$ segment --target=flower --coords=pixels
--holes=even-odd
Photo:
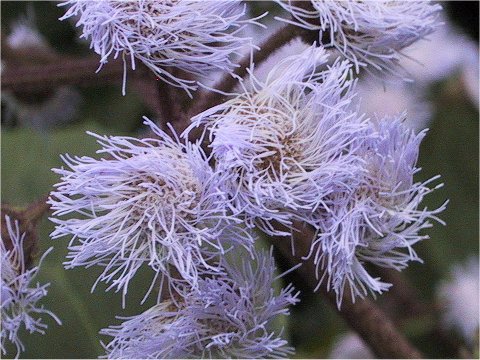
[[[429,184],[438,179],[438,175],[424,182],[414,182],[413,177],[420,169],[416,167],[420,144],[427,131],[416,134],[403,125],[405,114],[396,118],[387,118],[369,122],[372,134],[357,152],[364,160],[364,172],[357,186],[345,192],[339,191],[327,196],[331,205],[328,213],[318,214],[320,220],[316,224],[318,233],[317,240],[313,242],[309,256],[313,256],[318,268],[322,273],[319,284],[326,279],[328,287],[332,286],[337,295],[337,302],[340,307],[344,290],[347,284],[353,298],[376,292],[381,293],[391,286],[370,275],[364,266],[369,263],[382,267],[400,270],[406,267],[410,261],[421,261],[412,247],[416,243],[429,237],[418,233],[422,230],[431,227],[431,220],[443,223],[436,215],[445,209],[446,203],[435,210],[429,210],[420,206],[425,196],[434,190],[440,188],[443,184],[430,188]]]
[[[232,206],[244,215],[246,223],[252,227],[257,225],[264,231],[273,235],[285,235],[285,232],[274,229],[275,220],[289,227],[294,219],[312,222],[312,215],[317,208],[328,210],[328,205],[324,201],[325,197],[343,187],[355,177],[355,173],[361,170],[361,162],[352,149],[358,147],[366,128],[361,117],[349,108],[353,97],[352,89],[354,81],[348,80],[351,68],[347,61],[337,62],[324,71],[316,71],[317,67],[326,63],[327,57],[324,50],[313,46],[300,54],[287,58],[272,68],[264,84],[252,76],[252,91],[244,90],[242,94],[194,117],[187,133],[195,127],[205,125],[210,135],[212,154],[216,162],[216,168],[219,174],[225,175],[225,191],[230,195]]]
[[[407,112],[408,116],[405,120],[405,125],[416,131],[421,131],[427,127],[432,118],[433,112],[433,104],[427,100],[426,91],[416,83],[394,81],[393,77],[387,77],[385,83],[380,82],[371,76],[367,76],[360,79],[356,87],[360,111],[365,113],[369,117],[377,118],[390,117],[394,117],[403,112]]]
[[[20,18],[14,22],[11,27],[11,32],[6,38],[6,43],[10,48],[18,50],[24,49],[28,49],[30,50],[35,49],[42,50],[46,52],[51,51],[48,43],[39,31],[35,25],[34,21],[33,16]]]
[[[445,327],[449,329],[456,329],[462,336],[465,341],[470,345],[478,344],[479,318],[479,262],[477,256],[469,258],[464,264],[459,264],[453,267],[450,272],[450,279],[441,283],[437,290],[437,295],[441,299],[443,310],[441,319]]]
[[[36,277],[42,262],[45,257],[52,249],[47,250],[42,256],[38,266],[27,269],[26,262],[23,247],[24,247],[25,233],[21,233],[18,221],[13,221],[7,214],[5,217],[5,224],[8,234],[8,239],[2,238],[0,244],[1,267],[1,350],[3,355],[7,355],[6,346],[7,340],[11,343],[15,345],[17,351],[16,358],[25,349],[18,333],[22,324],[29,333],[39,332],[38,333],[44,334],[47,327],[39,316],[42,314],[46,314],[50,316],[61,326],[61,321],[50,311],[45,309],[37,304],[43,297],[47,295],[47,289],[50,284],[31,286],[32,280]]]
[[[370,66],[379,71],[386,71],[394,74],[399,71],[393,66],[398,62],[402,49],[433,32],[438,25],[437,20],[441,6],[427,1],[394,1],[390,0],[370,1],[351,1],[311,0],[310,3],[295,4],[290,0],[286,2],[275,0],[280,5],[292,15],[293,19],[289,20],[278,18],[280,20],[288,22],[306,29],[319,32],[319,38],[321,43],[326,46],[333,47],[355,64],[356,73],[361,67]]]
[[[349,332],[340,336],[334,343],[328,358],[331,359],[370,359],[374,358],[374,355],[367,345],[364,342],[360,336],[353,332]]]
[[[175,279],[172,271],[176,272],[194,288],[199,272],[217,271],[210,263],[215,257],[228,251],[232,244],[217,241],[219,234],[231,231],[237,233],[236,240],[246,247],[250,247],[251,237],[242,237],[242,228],[228,229],[239,220],[228,214],[227,202],[216,181],[221,181],[214,173],[201,149],[191,144],[181,144],[177,138],[172,139],[147,119],[144,123],[148,125],[159,139],[139,139],[128,137],[109,137],[92,134],[104,148],[97,152],[107,154],[108,158],[99,160],[88,157],[63,156],[64,163],[71,169],[53,169],[63,178],[51,195],[49,201],[54,211],[52,220],[57,226],[51,237],[72,236],[69,247],[67,267],[100,265],[105,268],[95,284],[100,280],[111,284],[108,289],[114,288],[126,295],[129,282],[141,265],[146,263],[157,273],[172,283]],[[65,219],[60,218],[70,214],[76,214]]]
[[[275,266],[271,253],[258,252],[254,255],[255,261],[228,262],[223,259],[224,273],[199,280],[198,291],[192,291],[183,298],[175,301],[171,299],[158,304],[140,315],[128,318],[120,325],[106,328],[100,333],[113,337],[112,341],[105,346],[108,358],[246,358],[283,357],[294,352],[281,337],[269,328],[273,319],[280,315],[288,315],[288,306],[296,303],[298,294],[294,294],[292,285],[288,286],[275,295],[273,288]]]
[[[70,6],[61,20],[79,15],[77,26],[83,26],[82,38],[91,39],[91,48],[101,56],[100,63],[102,67],[111,55],[116,58],[121,54],[126,67],[127,57],[131,59],[132,69],[136,69],[135,59],[140,60],[162,80],[174,86],[181,87],[189,93],[197,88],[194,80],[171,70],[179,69],[195,76],[205,77],[211,70],[221,70],[231,73],[235,65],[230,59],[230,55],[239,54],[242,47],[250,45],[250,39],[239,36],[239,32],[249,24],[256,24],[255,19],[243,19],[245,14],[245,6],[240,6],[240,1],[213,1],[181,0],[157,1],[149,0],[127,1],[112,0],[106,1],[91,1],[71,0],[60,4]],[[125,95],[125,77],[122,91]]]

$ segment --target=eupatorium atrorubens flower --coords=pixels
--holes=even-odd
[[[416,135],[403,126],[401,119],[365,120],[353,109],[354,83],[347,79],[351,73],[348,63],[338,61],[321,71],[317,67],[326,61],[324,50],[312,47],[303,53],[284,60],[271,71],[265,83],[253,82],[253,89],[238,96],[193,118],[192,128],[203,123],[210,133],[212,153],[218,174],[226,174],[224,185],[234,208],[243,213],[249,226],[259,225],[262,230],[273,235],[287,235],[275,226],[276,221],[288,227],[295,220],[306,222],[315,228],[317,234],[307,258],[313,256],[318,272],[319,285],[324,282],[337,293],[339,306],[347,284],[353,297],[386,290],[390,286],[371,276],[365,269],[365,263],[371,263],[400,270],[411,260],[420,260],[411,246],[428,236],[418,233],[423,229],[431,226],[430,219],[440,221],[436,216],[444,207],[431,211],[420,208],[423,197],[432,191],[427,185],[437,178],[421,183],[414,182],[413,177],[419,170],[416,165],[420,143],[426,132]]]
[[[140,139],[128,137],[111,137],[94,135],[103,148],[97,152],[107,154],[108,158],[99,160],[88,157],[73,157],[66,155],[62,158],[69,169],[53,169],[63,180],[56,185],[49,201],[54,211],[52,220],[57,226],[51,237],[71,236],[67,267],[99,265],[105,268],[98,280],[111,284],[108,289],[115,288],[126,294],[129,282],[142,264],[147,264],[159,275],[164,276],[172,283],[173,279],[170,267],[194,287],[199,271],[216,271],[211,262],[216,256],[225,253],[231,245],[217,240],[220,233],[228,232],[229,224],[237,220],[229,216],[224,194],[218,188],[216,183],[219,179],[214,173],[201,149],[191,144],[186,145],[168,136],[149,121],[145,121],[159,139]],[[241,232],[238,228],[236,239],[248,248],[250,237],[241,237]]]
[[[197,88],[195,81],[175,72],[175,68],[200,77],[207,75],[212,70],[231,72],[235,65],[230,59],[231,55],[241,53],[240,49],[250,45],[250,39],[242,37],[238,33],[249,24],[256,24],[255,20],[244,19],[245,6],[241,6],[239,1],[215,1],[181,0],[158,1],[150,0],[124,1],[115,0],[101,1],[70,0],[62,4],[70,7],[61,19],[79,16],[77,25],[83,28],[82,38],[90,39],[93,50],[101,56],[100,65],[105,64],[112,55],[114,59],[122,54],[125,65],[129,57],[134,70],[136,59],[141,61],[161,79],[169,84],[183,88],[188,92]],[[123,91],[125,94],[125,79]]]
[[[297,303],[297,295],[291,285],[281,290],[279,294],[275,294],[273,287],[275,266],[271,253],[255,253],[254,261],[243,262],[221,259],[225,272],[199,281],[198,291],[192,291],[182,299],[164,301],[143,313],[127,319],[120,325],[105,329],[101,332],[114,338],[106,347],[108,358],[250,358],[283,357],[294,352],[280,336],[270,328],[272,321],[279,315],[288,315],[288,306]]]
[[[260,226],[263,231],[275,235],[285,235],[272,227],[275,220],[289,227],[294,219],[311,222],[315,209],[329,210],[324,200],[326,196],[348,186],[359,170],[361,161],[354,151],[362,140],[366,128],[363,119],[350,109],[353,96],[352,87],[354,82],[349,80],[350,66],[347,62],[338,62],[323,71],[316,71],[317,67],[326,63],[327,57],[324,50],[313,46],[300,55],[289,57],[273,68],[263,84],[252,76],[252,91],[246,90],[238,96],[195,117],[189,130],[200,125],[205,125],[210,135],[212,154],[216,162],[216,168],[219,174],[226,174],[224,184],[234,207],[244,213],[247,224]]]
[[[338,296],[337,301],[339,305],[345,288],[351,292],[352,298],[365,295],[369,292],[380,293],[388,289],[390,285],[369,274],[364,265],[369,263],[388,268],[400,270],[408,266],[409,261],[421,261],[413,248],[414,244],[429,237],[419,232],[432,226],[431,220],[443,223],[436,215],[445,209],[446,203],[437,209],[432,211],[420,206],[424,197],[444,184],[430,188],[429,184],[438,179],[438,175],[424,182],[414,182],[414,176],[420,170],[416,165],[420,144],[427,131],[416,134],[402,123],[404,116],[395,118],[385,118],[379,121],[371,120],[370,125],[371,134],[357,151],[364,161],[364,171],[358,183],[346,192],[340,191],[327,196],[326,201],[331,204],[328,213],[318,214],[320,220],[316,224],[318,235],[317,239],[312,245],[310,256],[314,256],[316,263],[322,274],[320,282],[326,279],[328,287],[332,286]]]
[[[398,60],[402,49],[433,32],[438,24],[437,19],[442,6],[426,1],[400,1],[388,0],[366,1],[347,0],[343,1],[321,0],[312,0],[308,2],[295,3],[291,0],[285,1],[275,0],[286,10],[292,14],[292,20],[280,19],[296,25],[306,29],[319,32],[319,39],[324,46],[332,46],[355,64],[356,72],[361,67],[369,65],[374,69],[395,73],[395,64]]]
[[[40,266],[45,256],[52,250],[50,249],[44,253],[37,267],[27,268],[24,250],[25,233],[21,233],[18,221],[13,221],[9,216],[5,216],[5,221],[6,231],[9,239],[2,238],[0,244],[1,267],[1,350],[4,356],[7,352],[7,341],[15,345],[17,351],[16,358],[25,348],[19,336],[19,331],[22,324],[29,333],[39,332],[44,335],[47,325],[42,320],[40,316],[44,314],[48,315],[54,319],[59,325],[61,322],[52,312],[37,304],[47,293],[48,284],[41,285],[37,283],[36,287],[32,282],[38,272]]]

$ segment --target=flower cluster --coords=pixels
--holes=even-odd
[[[243,214],[248,225],[255,226],[272,235],[289,235],[284,230],[280,231],[274,225],[280,223],[291,228],[294,220],[305,222],[314,227],[317,234],[308,257],[312,257],[319,271],[319,285],[324,281],[337,293],[339,307],[347,285],[353,297],[384,291],[391,285],[372,277],[365,269],[365,264],[370,263],[399,270],[407,266],[408,261],[420,260],[411,245],[427,237],[418,233],[431,225],[429,220],[441,221],[435,215],[443,210],[445,205],[434,211],[419,208],[424,196],[432,191],[427,185],[438,178],[421,183],[413,183],[420,143],[426,132],[416,135],[402,125],[402,115],[396,119],[366,120],[356,112],[353,102],[355,82],[349,79],[351,68],[348,63],[338,61],[321,72],[317,69],[327,61],[324,50],[313,46],[301,54],[286,59],[274,67],[263,84],[253,78],[252,92],[247,90],[235,98],[196,116],[187,132],[202,124],[210,135],[212,155],[216,162],[215,169],[226,178],[225,188],[233,207]]]
[[[397,69],[394,65],[398,62],[402,49],[433,32],[438,24],[437,19],[442,6],[425,1],[399,1],[391,0],[369,1],[361,1],[349,0],[345,1],[313,0],[306,2],[295,3],[291,0],[285,2],[277,0],[280,5],[292,15],[292,20],[280,19],[312,31],[318,31],[320,42],[327,47],[333,47],[354,63],[357,73],[360,68],[369,65],[376,70],[395,73]]]
[[[27,268],[24,250],[25,233],[21,233],[18,221],[14,221],[7,215],[5,219],[6,233],[8,233],[8,239],[2,238],[0,242],[1,270],[1,351],[5,355],[7,351],[7,341],[14,345],[17,351],[16,358],[25,350],[24,346],[19,336],[19,331],[22,324],[29,333],[38,332],[44,334],[47,327],[39,316],[46,314],[53,318],[59,325],[61,322],[52,312],[37,304],[47,293],[48,284],[32,286],[32,282],[35,277],[44,258],[51,250],[51,248],[41,257],[39,266]]]
[[[58,183],[49,200],[54,211],[52,220],[56,225],[52,238],[71,235],[67,267],[99,265],[105,268],[98,280],[110,283],[109,289],[122,290],[126,296],[129,282],[142,264],[148,264],[156,273],[175,285],[171,267],[185,280],[195,287],[199,273],[214,272],[218,270],[211,262],[218,256],[226,253],[233,243],[249,248],[252,240],[250,235],[235,225],[240,221],[229,214],[225,195],[218,186],[220,180],[209,165],[206,157],[201,148],[171,138],[150,121],[145,120],[158,139],[140,139],[125,137],[108,137],[92,134],[103,147],[98,153],[107,153],[108,159],[99,160],[88,157],[72,157],[67,155],[62,158],[70,169],[53,169],[62,176],[62,182]],[[69,213],[77,216],[63,219]],[[235,232],[236,236],[227,236]]]
[[[315,229],[310,251],[305,258],[315,262],[318,286],[324,283],[336,293],[339,308],[346,290],[353,297],[384,292],[390,285],[368,273],[365,265],[370,264],[401,270],[411,261],[421,261],[412,246],[428,236],[421,234],[446,206],[432,211],[420,206],[425,196],[438,187],[429,188],[438,177],[422,182],[414,182],[419,146],[426,132],[414,133],[401,124],[405,116],[370,120],[358,112],[355,71],[368,64],[377,70],[391,70],[402,48],[432,31],[439,6],[426,3],[313,1],[299,4],[281,3],[293,16],[292,23],[330,36],[330,44],[347,57],[329,62],[326,48],[312,44],[304,51],[277,63],[262,82],[249,67],[251,84],[239,83],[240,91],[225,102],[194,116],[191,124],[179,138],[171,126],[172,138],[147,119],[153,138],[94,136],[102,147],[103,159],[63,156],[67,168],[53,169],[62,178],[49,198],[56,227],[51,237],[71,236],[67,267],[99,265],[104,268],[98,280],[126,296],[131,279],[144,264],[155,273],[149,290],[159,290],[159,302],[149,310],[101,332],[114,338],[105,347],[108,358],[184,358],[195,357],[224,358],[283,357],[293,353],[283,338],[268,327],[277,314],[288,314],[288,306],[296,303],[297,296],[290,284],[276,295],[271,287],[275,279],[272,255],[255,251],[252,229],[256,227],[269,235],[292,237],[298,221]],[[165,81],[189,91],[196,87],[195,82],[177,75],[184,71],[200,77],[215,69],[230,72],[234,66],[229,57],[250,41],[238,36],[239,30],[255,20],[241,20],[245,11],[236,1],[161,1],[141,0],[134,2],[112,1],[67,1],[70,6],[64,18],[80,15],[78,23],[104,64],[111,55],[141,61]],[[208,157],[199,145],[209,139]],[[168,299],[160,287],[168,283]],[[187,141],[201,133],[196,142]]]
[[[280,314],[288,315],[288,305],[294,304],[298,301],[291,285],[283,289],[276,296],[272,288],[275,268],[272,253],[256,252],[253,261],[238,261],[222,259],[223,273],[199,280],[198,291],[192,291],[182,298],[165,300],[140,315],[129,318],[120,325],[104,329],[102,333],[114,338],[106,347],[108,358],[248,358],[284,357],[294,352],[281,337],[269,328],[273,319]]]
[[[79,16],[77,26],[83,26],[82,38],[91,39],[91,48],[101,56],[100,65],[106,64],[110,56],[116,58],[121,54],[126,67],[128,57],[134,70],[136,58],[156,74],[158,78],[172,85],[180,87],[189,93],[197,88],[196,82],[187,76],[179,73],[176,69],[203,78],[213,70],[219,70],[231,73],[235,65],[230,59],[232,55],[239,54],[244,47],[250,45],[251,40],[239,34],[245,26],[256,23],[255,19],[245,19],[245,6],[241,6],[239,1],[215,1],[181,0],[158,1],[148,0],[126,1],[111,0],[105,1],[85,1],[71,0],[62,4],[70,7],[61,19]],[[125,95],[125,77],[122,91]]]

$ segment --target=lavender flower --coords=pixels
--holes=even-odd
[[[21,233],[18,221],[14,221],[7,215],[5,218],[5,225],[7,229],[9,239],[8,240],[2,238],[0,243],[1,271],[1,350],[3,355],[7,354],[6,347],[7,341],[15,345],[17,351],[16,358],[25,348],[20,338],[18,333],[22,324],[29,333],[39,332],[38,333],[44,334],[47,327],[39,316],[46,314],[50,316],[61,326],[61,322],[52,312],[37,304],[47,293],[48,284],[32,286],[31,282],[36,276],[44,258],[52,249],[47,250],[42,256],[38,266],[27,269],[25,264],[24,245],[25,233]]]
[[[286,2],[275,0],[292,15],[293,20],[279,19],[309,30],[319,31],[319,39],[329,38],[320,42],[324,45],[333,47],[355,64],[355,68],[358,73],[360,67],[370,65],[376,70],[383,70],[395,74],[397,70],[394,65],[398,62],[402,49],[433,32],[438,25],[437,20],[441,6],[427,1],[394,1],[390,0],[370,1],[353,1],[310,0],[310,3],[295,4],[290,0]]]
[[[288,305],[295,304],[298,300],[291,285],[281,290],[277,296],[272,288],[275,268],[271,253],[256,253],[255,262],[227,263],[223,258],[222,263],[225,268],[225,273],[199,280],[198,291],[192,291],[186,297],[176,301],[170,300],[161,303],[141,314],[127,319],[121,325],[103,329],[102,334],[115,337],[106,347],[108,358],[248,358],[284,357],[294,352],[280,336],[268,328],[272,320],[279,315],[288,315]]]
[[[309,256],[313,256],[318,267],[322,272],[320,283],[326,279],[328,286],[333,288],[338,295],[337,299],[339,307],[344,290],[347,284],[352,296],[365,296],[369,292],[380,293],[388,289],[390,285],[370,275],[365,268],[366,262],[380,266],[400,270],[406,267],[410,261],[421,261],[413,248],[414,244],[429,237],[419,234],[421,230],[431,227],[431,220],[443,223],[436,215],[445,209],[446,203],[437,209],[432,211],[420,207],[424,197],[444,184],[429,188],[429,184],[438,179],[438,176],[424,182],[414,182],[413,177],[420,169],[416,167],[419,146],[427,131],[423,131],[416,135],[402,124],[403,117],[393,119],[386,118],[378,122],[371,121],[371,135],[358,151],[365,161],[365,171],[359,184],[352,191],[340,192],[331,195],[329,213],[319,214],[321,221],[317,222],[318,236],[312,247]]]
[[[194,287],[199,271],[217,271],[210,263],[216,256],[224,254],[232,245],[218,240],[218,235],[230,231],[229,226],[239,220],[229,216],[224,194],[217,188],[217,179],[201,149],[191,144],[185,145],[165,134],[147,119],[144,124],[148,124],[159,139],[139,139],[127,137],[109,137],[92,134],[103,147],[98,153],[106,153],[109,158],[97,160],[89,157],[73,157],[66,155],[62,158],[70,169],[53,169],[62,176],[62,181],[56,185],[49,201],[54,211],[52,220],[57,226],[51,237],[71,236],[67,267],[100,265],[106,268],[97,280],[112,284],[107,289],[116,288],[126,294],[129,282],[142,264],[147,264],[157,273],[173,283],[171,268]],[[241,228],[235,228],[237,242],[249,248],[251,237],[243,237]],[[59,218],[70,214],[76,215],[65,219]]]
[[[275,235],[286,235],[272,227],[275,220],[289,227],[294,219],[313,222],[312,215],[318,208],[328,212],[328,205],[324,201],[325,197],[346,186],[361,168],[361,161],[353,150],[358,147],[366,128],[361,117],[349,108],[353,97],[353,80],[348,80],[351,66],[346,62],[338,62],[322,72],[316,70],[319,65],[325,64],[327,57],[324,50],[313,46],[299,55],[290,57],[273,67],[264,84],[252,76],[252,91],[245,91],[235,98],[197,115],[188,131],[199,125],[206,125],[210,134],[212,152],[219,174],[225,174],[225,185],[234,207],[245,215],[245,221],[250,226],[258,225],[265,232]]]
[[[256,24],[255,20],[243,19],[245,14],[245,6],[240,6],[240,1],[200,1],[196,0],[158,1],[149,0],[127,1],[112,0],[106,1],[91,1],[71,0],[62,4],[70,7],[61,20],[79,15],[77,26],[83,26],[82,38],[91,39],[91,48],[101,56],[100,63],[102,67],[111,55],[115,59],[121,54],[126,67],[127,59],[130,58],[132,69],[136,69],[135,59],[140,60],[162,80],[172,85],[180,87],[189,93],[197,88],[195,81],[172,71],[176,68],[202,78],[212,70],[231,72],[235,65],[230,59],[230,55],[239,54],[243,47],[250,44],[250,39],[241,37],[238,33],[249,24]],[[125,78],[122,91],[125,93]]]

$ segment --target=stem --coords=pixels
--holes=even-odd
[[[295,38],[302,35],[304,30],[296,26],[288,24],[280,29],[269,37],[260,47],[260,50],[253,54],[253,63],[257,65],[266,60],[269,56]],[[240,61],[239,65],[232,74],[226,74],[213,88],[221,92],[226,93],[230,93],[238,83],[239,79],[243,79],[247,74],[252,60],[251,56],[247,55]],[[192,116],[218,104],[224,100],[225,95],[215,92],[210,91],[201,93],[199,98],[191,109],[190,114]]]
[[[2,75],[1,81],[2,91],[8,90],[22,92],[39,92],[57,87],[61,85],[78,85],[82,86],[94,84],[103,84],[107,81],[118,80],[122,78],[123,72],[123,66],[121,60],[114,61],[104,66],[100,72],[95,73],[99,65],[97,56],[94,57],[80,58],[58,58],[56,61],[40,65],[32,65],[6,66],[6,70]]]
[[[336,304],[336,295],[331,291],[327,291],[325,286],[321,286],[320,291],[337,311],[346,321],[363,339],[370,347],[376,355],[381,358],[421,358],[421,354],[397,329],[390,318],[378,307],[371,301],[367,299],[352,301],[346,291],[344,294],[342,309],[338,310]],[[312,290],[316,288],[318,281],[316,277],[316,267],[311,257],[309,260],[302,260],[302,256],[308,254],[309,249],[314,233],[310,228],[305,227],[300,224],[294,224],[299,231],[294,232],[293,237],[296,255],[292,255],[291,248],[291,244],[288,238],[282,237],[271,237],[269,238],[272,243],[289,262],[292,266],[302,262],[303,264],[297,271]]]
[[[46,202],[48,199],[48,194],[31,203],[30,202],[29,206],[22,212],[21,217],[33,224],[37,224],[40,219],[50,210],[50,205]]]

